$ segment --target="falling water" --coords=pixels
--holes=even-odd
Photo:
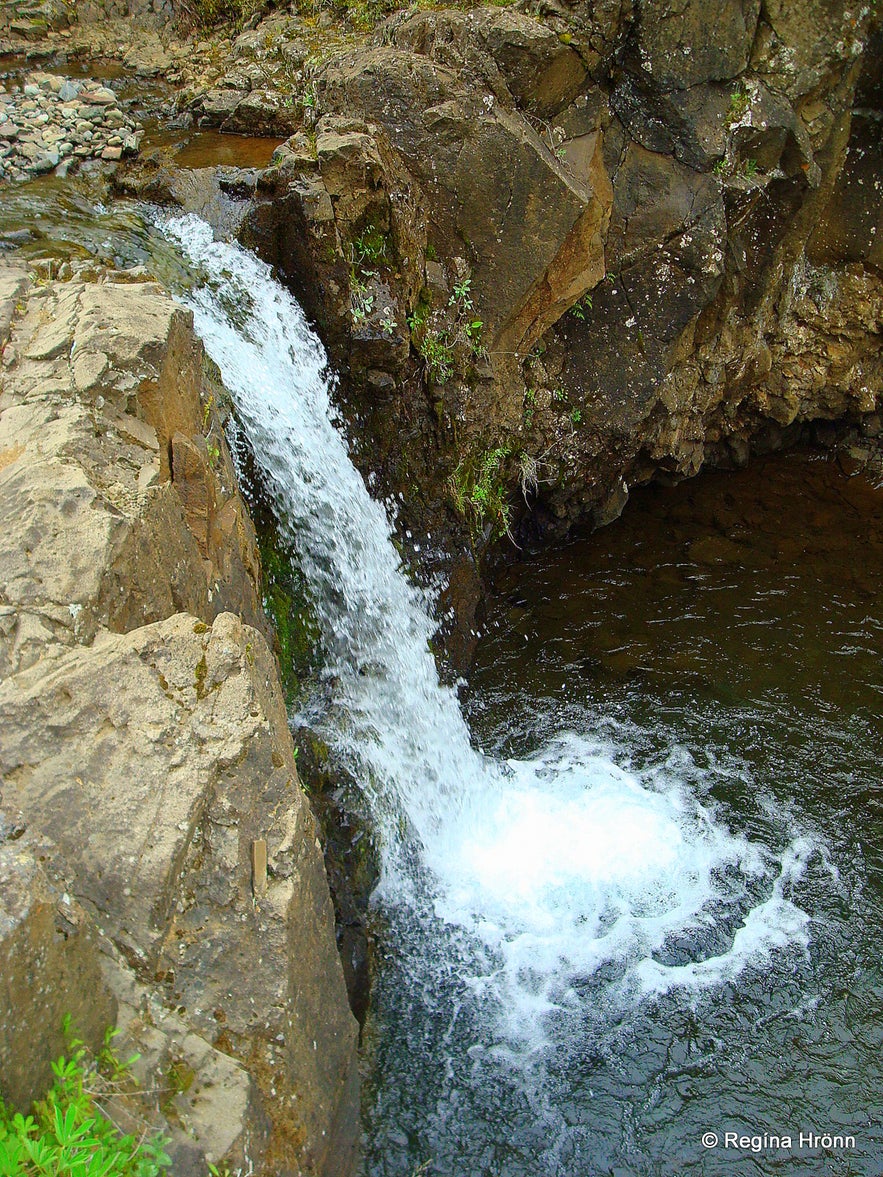
[[[737,835],[701,800],[677,763],[637,775],[617,766],[605,741],[586,732],[562,731],[527,759],[495,761],[474,748],[454,691],[439,684],[430,644],[434,628],[430,599],[403,574],[386,510],[367,493],[335,420],[325,354],[295,301],[272,277],[269,268],[238,246],[213,241],[209,226],[189,215],[166,225],[205,281],[186,296],[207,351],[218,364],[272,495],[281,526],[296,547],[321,623],[328,705],[322,733],[363,788],[381,850],[382,873],[375,900],[387,919],[389,950],[418,1026],[413,1041],[435,1035],[434,1053],[452,1084],[488,1082],[481,1059],[494,1059],[515,1087],[531,1087],[530,1105],[542,1121],[544,1066],[571,1029],[600,1008],[621,1013],[667,993],[706,991],[761,963],[803,957],[809,942],[809,919],[790,895],[815,851],[811,838],[791,831],[775,849]],[[553,1146],[541,1122],[536,1155]],[[448,1099],[441,1120],[456,1118],[456,1099]]]

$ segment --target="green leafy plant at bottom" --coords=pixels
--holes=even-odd
[[[61,1056],[52,1066],[54,1081],[45,1098],[35,1103],[32,1114],[11,1113],[0,1100],[0,1177],[160,1177],[166,1173],[170,1162],[163,1136],[146,1134],[137,1136],[120,1132],[101,1110],[100,1102],[106,1099],[134,1059],[121,1063],[110,1045],[115,1031],[109,1031],[97,1060],[91,1062],[82,1043],[72,1039],[70,1057]]]

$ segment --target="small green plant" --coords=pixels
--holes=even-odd
[[[366,226],[350,245],[350,271],[351,313],[354,325],[358,326],[364,323],[373,313],[375,304],[375,295],[369,292],[368,283],[379,275],[377,266],[388,261],[388,244],[386,236],[374,224]]]
[[[738,122],[742,119],[750,107],[750,95],[743,89],[736,89],[731,95],[728,111],[728,119],[731,124]]]
[[[456,369],[458,347],[468,348],[473,357],[479,358],[488,355],[483,340],[484,322],[475,315],[475,308],[471,293],[471,277],[467,274],[456,282],[445,306],[433,311],[426,291],[407,319],[416,349],[423,358],[427,375],[435,384],[443,384],[452,378]]]
[[[533,421],[536,404],[536,389],[528,387],[525,391],[523,399],[523,422],[526,428],[531,428]]]
[[[363,289],[354,292],[352,310],[352,318],[355,325],[360,325],[366,321],[373,311],[375,296],[367,292]]]
[[[426,324],[428,320],[430,311],[430,304],[422,299],[415,307],[409,316],[407,316],[407,323],[410,330],[415,333],[419,332]]]
[[[374,264],[387,260],[387,252],[388,244],[387,237],[373,224],[366,227],[353,243],[356,264],[361,266],[368,261]]]
[[[743,176],[748,179],[754,178],[758,172],[758,164],[756,159],[750,158],[743,161],[742,172]]]
[[[566,398],[565,390],[559,386],[552,391],[552,399],[557,403],[562,403]]]
[[[302,104],[305,109],[315,109],[317,105],[318,97],[316,84],[314,80],[309,80],[305,86],[302,98]]]
[[[728,172],[728,165],[726,157],[721,157],[714,163],[712,170],[715,175],[720,176],[725,176]]]
[[[581,410],[575,407],[570,414],[570,418],[573,425],[576,425],[580,423],[582,418]]]
[[[438,330],[427,330],[419,346],[420,353],[424,358],[428,375],[433,382],[439,384],[444,384],[452,377],[454,370],[454,352],[449,340],[447,332]]]
[[[170,1163],[163,1137],[146,1133],[137,1136],[119,1132],[102,1108],[120,1087],[120,1082],[138,1056],[122,1062],[111,1045],[116,1031],[107,1032],[104,1045],[95,1060],[90,1058],[82,1041],[69,1039],[70,1056],[61,1056],[52,1066],[54,1081],[45,1098],[35,1103],[32,1114],[11,1113],[0,1101],[0,1173],[5,1177],[162,1177]]]
[[[384,334],[391,337],[395,334],[397,324],[393,317],[391,308],[385,306],[380,324],[382,330]]]
[[[587,292],[584,296],[571,306],[569,313],[575,318],[580,321],[585,321],[587,316],[587,312],[591,310],[593,305],[592,295]]]
[[[490,449],[476,459],[461,459],[449,481],[449,488],[455,509],[470,523],[470,530],[474,540],[486,524],[490,521],[495,539],[509,533],[511,513],[502,476],[503,465],[510,452],[508,445]]]

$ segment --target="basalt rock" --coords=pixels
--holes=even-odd
[[[399,14],[389,20],[373,43],[332,60],[317,74],[314,144],[306,135],[290,140],[266,180],[270,199],[245,230],[303,293],[348,380],[342,391],[366,436],[362,458],[405,498],[407,520],[453,550],[480,553],[504,532],[531,543],[588,517],[601,524],[617,516],[635,483],[693,475],[704,464],[742,463],[750,452],[789,442],[809,421],[860,419],[878,409],[883,390],[880,361],[880,17],[820,0],[800,6],[729,0],[713,10],[699,0],[677,5],[643,2]]]

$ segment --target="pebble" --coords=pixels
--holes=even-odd
[[[144,131],[121,109],[116,94],[111,88],[93,80],[68,78],[55,74],[36,72],[26,78],[23,86],[0,94],[0,181],[30,178],[54,170],[61,176],[90,157],[115,163],[125,155],[137,154]]]

